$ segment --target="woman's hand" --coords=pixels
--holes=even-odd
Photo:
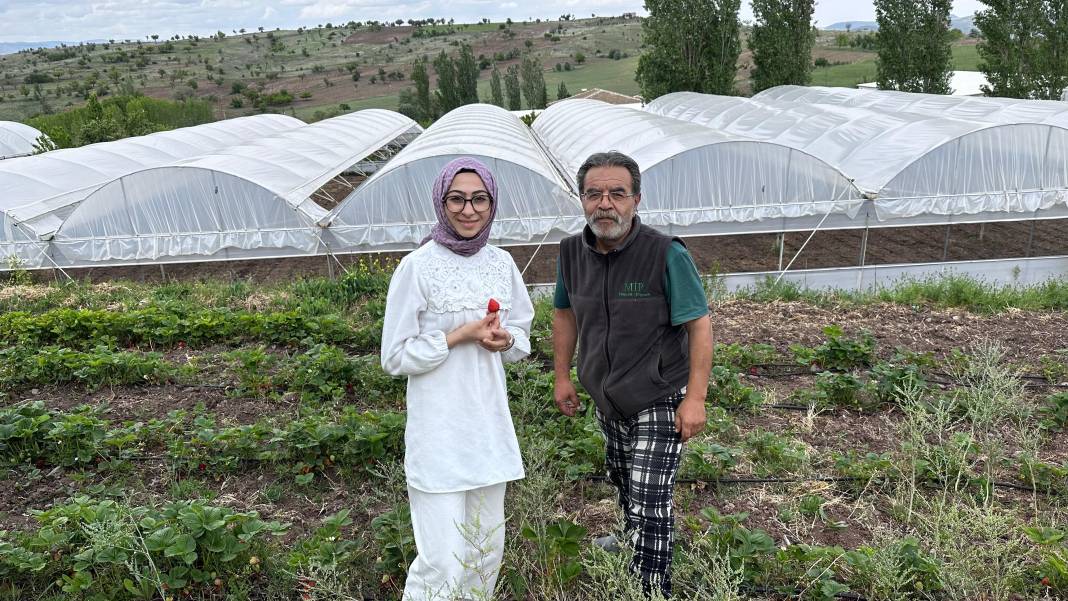
[[[501,331],[499,324],[499,319],[497,313],[491,313],[479,320],[468,322],[454,330],[446,335],[447,344],[450,349],[459,344],[471,342],[479,342],[480,344],[486,341],[490,341],[494,339],[494,331]],[[506,342],[508,335],[505,331]]]
[[[511,347],[514,341],[512,335],[504,329],[498,326],[492,330],[489,337],[478,341],[483,348],[491,352],[501,352]]]

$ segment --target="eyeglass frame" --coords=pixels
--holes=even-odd
[[[609,189],[600,191],[600,195],[595,198],[588,198],[587,196],[592,190],[584,190],[580,195],[581,201],[588,203],[599,202],[607,195],[610,202],[621,202],[626,199],[640,196],[640,193],[630,193],[624,194],[622,198],[618,200],[613,200],[612,197],[613,190],[617,192],[621,189],[618,188],[614,190]]]
[[[492,209],[493,204],[495,200],[489,192],[485,191],[476,191],[469,198],[460,192],[455,190],[447,192],[442,198],[441,202],[444,208],[449,212],[453,214],[462,214],[466,209],[468,203],[470,203],[473,210],[477,213],[482,214],[487,212]],[[449,207],[448,200],[450,196],[463,198],[464,205],[457,211]],[[485,209],[479,210],[475,204],[475,195],[484,195],[489,199],[489,203]]]

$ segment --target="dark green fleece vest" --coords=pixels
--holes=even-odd
[[[663,284],[668,248],[674,239],[645,226],[636,215],[631,232],[620,246],[606,254],[596,250],[595,238],[589,226],[580,234],[566,238],[561,242],[559,259],[563,284],[576,317],[578,333],[578,378],[603,413],[610,418],[630,417],[683,387],[689,378],[688,337],[684,326],[671,326],[670,310]]]

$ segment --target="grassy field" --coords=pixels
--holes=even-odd
[[[389,269],[363,264],[338,279],[298,279],[282,283],[212,280],[150,284],[121,281],[46,287],[17,281],[0,289],[0,537],[0,599],[397,600],[414,550],[402,464],[405,383],[381,373],[377,352]],[[690,601],[793,598],[828,601],[846,593],[879,600],[1059,599],[1068,594],[1068,531],[1068,396],[1061,383],[1068,381],[1068,282],[1031,289],[1004,288],[957,279],[911,283],[876,295],[815,294],[787,286],[765,286],[734,297],[709,290],[718,342],[707,399],[707,430],[686,445],[676,498],[675,594]],[[549,329],[552,308],[545,298],[537,304],[532,357],[507,367],[511,412],[526,466],[526,478],[509,485],[504,569],[494,598],[504,601],[637,601],[642,598],[626,567],[630,552],[609,556],[590,542],[620,523],[612,491],[600,479],[604,448],[591,409],[570,420],[553,408]]]
[[[876,59],[874,51],[867,58],[853,63],[813,69],[812,85],[835,87],[854,87],[858,84],[875,81],[876,77]],[[953,45],[953,70],[978,71],[979,58],[977,48],[974,44],[964,45]]]

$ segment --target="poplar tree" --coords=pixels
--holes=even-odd
[[[941,94],[951,93],[950,82],[952,66],[952,39],[949,28],[951,0],[875,0],[876,16],[879,28],[876,33],[877,61],[877,82],[880,89],[884,89]]]
[[[490,80],[491,98],[492,104],[502,107],[505,107],[505,103],[502,88],[501,74],[498,68],[495,65],[492,71]]]
[[[645,5],[650,15],[642,21],[642,32],[645,49],[639,60],[636,75],[643,96],[649,100],[674,91],[694,91],[715,94],[734,94],[738,59],[741,51],[739,14],[740,0],[647,0]]]
[[[507,108],[510,110],[521,110],[521,95],[520,70],[518,65],[512,64],[507,70],[504,80],[505,88],[507,96]]]
[[[435,96],[436,111],[438,115],[443,115],[462,104],[457,79],[456,68],[453,59],[446,54],[444,50],[434,59],[434,67],[437,74],[437,89]]]
[[[455,63],[455,67],[459,105],[478,103],[479,101],[477,86],[479,67],[470,45],[465,43],[461,45],[460,54]]]
[[[980,59],[979,70],[983,72],[991,85],[984,87],[984,93],[995,96],[1060,100],[1068,83],[1068,4],[1062,0],[980,0],[987,8],[976,14],[975,25],[983,34],[977,49]]]
[[[753,54],[754,69],[752,73],[753,91],[757,92],[778,85],[806,85],[811,81],[812,59],[812,50],[816,37],[816,31],[812,24],[815,0],[751,0],[755,20],[747,43]]]

